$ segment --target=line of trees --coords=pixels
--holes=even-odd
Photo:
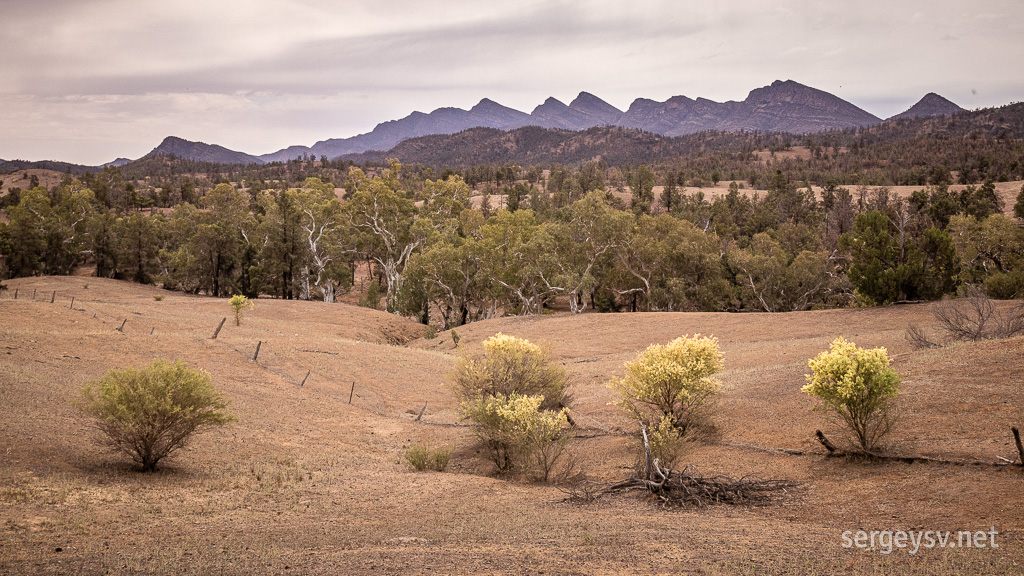
[[[0,225],[3,277],[71,273],[77,265],[95,264],[97,276],[121,278],[188,292],[224,296],[237,294],[332,301],[353,286],[357,267],[364,266],[379,283],[386,309],[447,328],[502,314],[538,314],[557,304],[574,312],[726,310],[779,311],[936,298],[955,292],[963,284],[983,284],[993,297],[1008,298],[1024,295],[1024,230],[1005,215],[991,181],[955,192],[942,182],[901,199],[883,189],[868,194],[829,184],[819,195],[776,170],[763,196],[743,194],[735,182],[721,198],[682,193],[669,176],[644,166],[613,171],[591,163],[574,170],[558,167],[546,174],[536,169],[509,168],[494,185],[499,207],[488,197],[471,199],[471,188],[460,175],[449,172],[436,179],[409,179],[397,162],[368,174],[358,167],[347,170],[342,199],[333,183],[310,177],[293,189],[219,183],[194,200],[166,209],[141,209],[102,198],[82,180],[69,179],[52,190],[40,187],[20,192],[7,209],[8,222]],[[633,193],[629,204],[622,200],[618,190]]]

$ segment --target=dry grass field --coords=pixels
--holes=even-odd
[[[887,188],[893,197],[908,198],[917,190],[928,190],[929,186],[845,186],[852,194],[854,204],[859,200],[862,191],[868,201],[872,200],[879,189]],[[1024,185],[1024,181],[995,182],[995,192],[1003,204],[1003,214],[1012,218],[1017,197]],[[679,187],[678,192],[691,196],[701,193],[708,202],[728,194],[731,181],[722,181],[711,187]],[[763,200],[769,190],[748,188],[746,183],[740,193],[750,197],[756,195]],[[506,200],[504,195],[496,194],[491,196],[490,202],[493,209],[504,207]],[[630,190],[628,186],[624,191],[614,191],[614,195],[629,205],[632,199]],[[657,202],[657,207],[661,209],[664,186],[654,186],[653,192]],[[480,208],[483,203],[479,191],[475,191],[471,200],[473,207]],[[967,186],[958,184],[949,186],[949,191],[960,192]],[[812,190],[816,193],[818,200],[821,200],[822,187],[812,185]]]
[[[0,196],[5,195],[10,189],[16,187],[25,190],[32,188],[32,176],[36,177],[40,185],[50,188],[59,184],[66,175],[60,172],[44,169],[22,169],[6,174],[0,175]]]
[[[927,305],[778,314],[689,313],[552,315],[492,320],[458,328],[458,350],[449,331],[427,340],[425,328],[405,319],[345,304],[259,300],[237,328],[229,320],[216,340],[210,338],[220,319],[231,314],[227,302],[93,277],[12,279],[0,297],[0,574],[1024,574],[1024,468],[1014,466],[859,462],[827,457],[812,436],[819,427],[837,441],[841,434],[800,390],[809,359],[840,334],[862,346],[885,346],[904,380],[901,424],[891,437],[890,452],[993,463],[1016,457],[1009,426],[1024,426],[1023,338],[958,344],[939,349],[915,351],[902,338],[908,322],[936,330]],[[801,484],[770,505],[663,509],[639,494],[610,495],[588,504],[569,504],[559,487],[493,476],[444,382],[455,358],[498,331],[540,342],[573,374],[578,465],[597,481],[621,480],[631,474],[633,424],[609,402],[614,399],[606,384],[641,348],[692,333],[717,336],[726,360],[714,438],[695,444],[682,459],[702,474],[790,479]],[[155,358],[180,359],[207,372],[229,400],[239,422],[203,434],[153,474],[134,473],[125,460],[105,450],[72,404],[82,385],[114,367],[146,365]],[[895,550],[891,553],[842,547],[844,530],[986,530],[995,527],[997,548]],[[447,473],[415,472],[403,461],[404,449],[416,442],[455,450]],[[426,401],[422,422],[413,420]],[[795,456],[771,448],[804,451]]]

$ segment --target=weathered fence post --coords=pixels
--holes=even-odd
[[[218,326],[212,336],[211,339],[216,339],[218,336],[226,320],[226,317],[223,317]]]
[[[252,361],[257,361],[258,355],[259,354],[262,343],[262,341],[258,341],[258,343],[253,356]]]
[[[1011,428],[1014,437],[1016,446],[1019,454],[1019,465],[1024,467],[1024,446],[1022,443],[1019,430],[1015,427]]]
[[[310,376],[311,370],[308,370],[307,373],[303,379],[300,384],[300,387],[304,386],[309,376]]]
[[[353,381],[350,392],[350,395],[348,403],[349,405],[350,403],[351,406],[354,393],[355,382]]]
[[[821,445],[825,447],[829,454],[835,454],[837,451],[836,447],[825,437],[821,430],[816,430],[815,436],[818,441]]]

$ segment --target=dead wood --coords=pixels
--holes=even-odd
[[[825,437],[821,430],[816,430],[815,436],[818,442],[822,444],[830,454],[835,454],[837,451],[836,447]]]
[[[942,345],[933,341],[932,341],[925,336],[923,331],[918,325],[912,324],[907,326],[905,333],[905,339],[913,346],[917,349],[926,349],[937,348]]]
[[[647,492],[661,505],[666,507],[705,506],[716,504],[766,504],[799,485],[795,481],[776,479],[763,479],[750,475],[736,479],[724,476],[703,477],[691,472],[689,466],[680,471],[660,467],[658,459],[652,457],[646,426],[641,421],[641,433],[645,454],[644,477],[635,477],[599,488],[583,480],[570,487],[566,501],[579,502],[589,502],[603,495],[627,491],[640,490]]]
[[[592,502],[605,495],[636,491],[646,492],[660,505],[666,507],[683,507],[690,506],[703,507],[717,504],[748,505],[762,505],[769,504],[799,486],[798,482],[780,479],[763,479],[752,475],[736,478],[719,475],[707,477],[698,475],[688,467],[680,471],[662,469],[654,459],[651,470],[652,480],[636,477],[619,482],[605,485],[584,481],[571,485],[561,490],[567,495],[564,501],[576,503]]]
[[[821,431],[817,430],[815,434],[816,439],[829,451],[828,457],[859,459],[873,461],[883,461],[898,462],[910,464],[917,463],[924,463],[966,466],[1004,466],[1007,464],[1000,462],[996,462],[957,460],[939,458],[917,455],[893,455],[861,450],[852,450],[846,451],[837,449],[824,435]]]

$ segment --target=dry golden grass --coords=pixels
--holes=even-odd
[[[66,175],[57,171],[42,169],[22,169],[6,174],[0,175],[0,196],[4,195],[12,188],[16,187],[25,190],[31,188],[31,180],[32,176],[36,176],[40,185],[50,188],[60,183]]]
[[[461,346],[454,350],[450,331],[422,340],[423,327],[387,314],[341,304],[258,300],[239,328],[227,323],[217,340],[208,339],[221,318],[231,314],[226,300],[191,296],[108,280],[74,277],[13,280],[0,302],[0,574],[182,573],[277,574],[451,573],[456,574],[1008,574],[1024,572],[1023,469],[1006,467],[852,462],[826,458],[811,437],[817,427],[839,438],[800,391],[807,360],[840,334],[862,346],[886,346],[904,378],[903,421],[891,440],[893,452],[992,462],[1016,456],[1007,427],[1024,425],[1024,398],[1020,370],[1024,338],[915,351],[902,340],[906,323],[933,324],[926,305],[784,314],[621,314],[506,318],[459,327]],[[556,487],[488,476],[491,467],[477,449],[444,382],[454,358],[499,331],[550,345],[555,359],[574,373],[575,417],[586,430],[575,451],[592,478],[611,482],[630,473],[629,420],[613,406],[606,382],[646,345],[697,332],[718,336],[726,362],[716,441],[694,445],[683,459],[704,474],[756,475],[800,481],[803,486],[774,506],[663,510],[634,495],[607,497],[587,505],[568,505]],[[210,371],[240,422],[204,434],[155,474],[142,475],[92,441],[92,431],[70,405],[81,385],[114,367],[144,365],[159,356]],[[997,528],[999,549],[895,551],[891,554],[841,548],[843,530],[985,530]],[[447,473],[416,473],[402,455],[414,443],[455,448]],[[805,450],[804,457],[761,451],[751,445]],[[258,363],[250,361],[257,341],[263,341]],[[424,402],[428,405],[422,422],[413,422]]]
[[[1024,181],[995,182],[995,192],[1002,202],[1004,215],[1012,218],[1015,203]],[[703,193],[706,200],[710,202],[719,197],[727,195],[731,181],[722,181],[713,186],[703,187],[679,187],[678,191],[683,194],[692,195]],[[858,201],[862,191],[865,195],[868,202],[882,186],[862,186],[849,185],[845,186],[852,193],[854,204]],[[914,191],[930,188],[927,186],[888,186],[892,197],[909,198]],[[763,199],[769,192],[765,189],[749,188],[747,183],[741,183],[745,186],[739,193],[749,196],[756,194]],[[505,196],[496,194],[491,197],[491,209],[504,208]],[[615,196],[629,205],[632,198],[628,186],[623,192],[612,192]],[[654,186],[653,191],[660,210],[664,186]],[[476,195],[471,198],[473,207],[480,208],[483,196]],[[967,185],[950,185],[949,190],[957,192],[963,190]],[[822,188],[818,186],[811,186],[820,201]],[[803,155],[802,151],[798,150],[792,154]],[[796,181],[797,187],[802,184]]]

